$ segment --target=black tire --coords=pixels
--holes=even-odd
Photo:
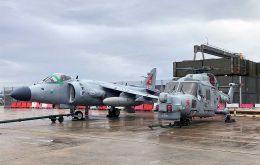
[[[231,115],[227,115],[225,119],[226,124],[227,123],[231,121]]]
[[[114,111],[115,116],[113,117],[119,117],[120,113],[120,109],[115,108],[115,113]]]
[[[79,120],[83,120],[84,118],[83,113],[81,111],[77,111],[74,116],[74,119]]]
[[[59,123],[63,123],[64,119],[63,115],[62,117],[61,115],[58,119]]]
[[[51,123],[55,123],[57,119],[55,118],[57,117],[52,117],[54,118],[50,118],[50,120],[53,122]]]
[[[107,117],[113,117],[114,115],[114,107],[112,107],[108,109],[108,113]]]
[[[107,117],[113,117],[111,118],[116,117],[116,118],[119,117],[120,113],[120,109],[114,108],[116,107],[112,107],[108,110],[108,114]]]

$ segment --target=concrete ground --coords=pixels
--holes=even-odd
[[[84,164],[111,164],[115,165],[120,164],[150,165],[159,164],[203,164],[207,165],[212,164],[220,165],[233,164],[260,164],[260,118],[236,118],[237,123],[223,123],[223,117],[219,116],[208,119],[195,119],[191,126],[181,128],[157,128],[150,130],[147,126],[152,123],[156,123],[156,113],[144,112],[140,112],[133,114],[129,114],[123,113],[119,119],[106,119],[106,111],[91,111],[92,116],[86,121],[73,121],[69,118],[65,118],[64,124],[56,123],[52,124],[49,119],[22,122],[18,123],[0,124],[0,164],[10,165],[51,164],[71,165]],[[65,113],[65,111],[49,110],[4,110],[0,108],[0,120],[43,115],[57,113]]]

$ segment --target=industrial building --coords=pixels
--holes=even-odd
[[[173,62],[173,77],[182,77],[189,73],[193,73],[194,69],[206,68],[208,70],[205,72],[213,73],[217,78],[219,85],[220,89],[224,92],[228,92],[228,84],[232,82],[233,83],[239,84],[239,86],[236,90],[234,96],[234,102],[237,103],[252,103],[250,104],[260,103],[260,64],[249,60],[244,59],[243,55],[240,53],[234,53],[212,46],[203,44],[199,46],[197,45],[194,46],[194,58],[193,60],[177,62]],[[221,58],[216,59],[205,59],[204,54],[205,53],[219,57]],[[201,51],[203,59],[201,60],[196,60],[197,53]]]

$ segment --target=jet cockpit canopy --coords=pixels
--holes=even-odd
[[[62,83],[68,81],[72,79],[72,77],[61,73],[56,73],[52,74],[53,75],[46,77],[44,80],[43,78],[43,83]]]

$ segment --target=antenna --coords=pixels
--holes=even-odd
[[[208,38],[207,36],[205,37],[207,42],[205,43],[208,45],[209,45]]]

